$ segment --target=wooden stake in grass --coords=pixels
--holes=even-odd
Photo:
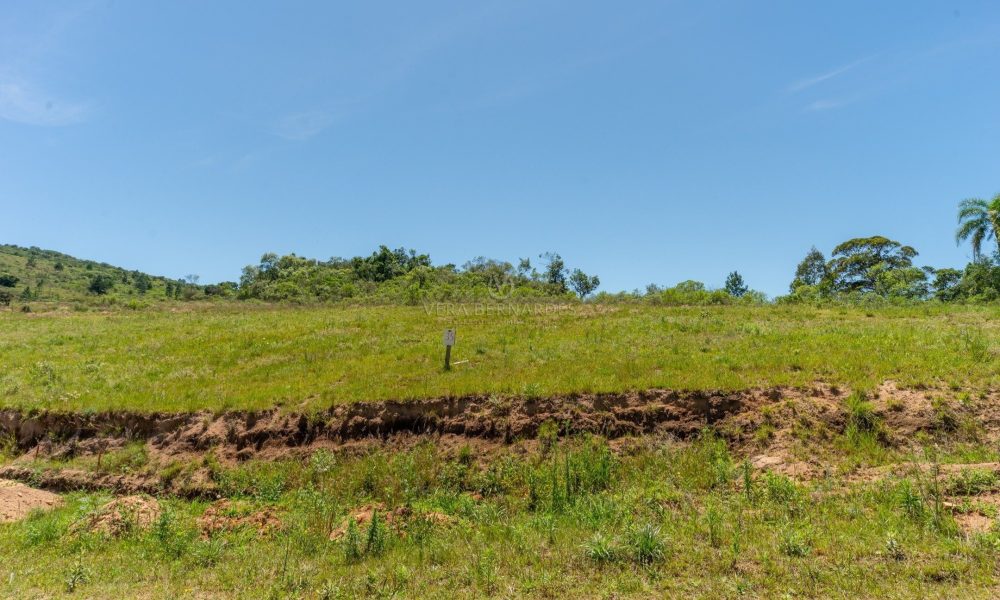
[[[445,347],[444,369],[448,372],[451,368],[450,360],[451,356],[451,349],[455,342],[455,329],[446,329],[444,333],[443,340]]]

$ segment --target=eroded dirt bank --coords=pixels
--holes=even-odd
[[[13,410],[0,411],[0,434],[14,441],[21,457],[0,469],[0,477],[25,481],[54,490],[108,489],[124,493],[138,492],[212,496],[212,484],[207,476],[168,478],[153,473],[127,474],[70,468],[39,469],[31,463],[41,458],[61,460],[108,455],[130,444],[142,443],[153,462],[161,467],[175,461],[190,461],[209,453],[224,465],[255,459],[274,459],[307,454],[322,447],[344,452],[361,451],[373,445],[408,445],[430,438],[449,443],[501,446],[535,438],[541,424],[553,421],[563,434],[590,432],[612,438],[653,435],[684,440],[710,425],[748,455],[767,449],[765,459],[773,461],[790,440],[802,438],[804,431],[818,439],[842,433],[848,422],[847,390],[821,384],[805,389],[777,388],[729,392],[652,390],[615,394],[583,394],[540,399],[478,396],[397,402],[356,403],[309,415],[277,410],[221,413],[29,413]],[[987,439],[1000,439],[1000,409],[997,394],[968,395],[946,390],[901,390],[890,382],[880,387],[870,398],[890,444],[908,443],[917,433],[968,426]]]

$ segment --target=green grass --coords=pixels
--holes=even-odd
[[[902,385],[946,386],[974,391],[998,386],[1000,375],[995,368],[1000,336],[997,307],[944,307],[888,308],[873,312],[852,309],[793,306],[662,307],[590,305],[493,306],[459,305],[431,310],[423,307],[272,307],[248,304],[192,305],[146,311],[17,313],[0,313],[0,399],[4,406],[66,410],[130,409],[134,410],[255,409],[281,405],[293,410],[316,410],[340,403],[481,393],[532,395],[653,388],[740,389],[757,386],[807,385],[817,381],[866,389],[892,378]],[[452,372],[443,371],[442,331],[449,326],[459,330]]]
[[[7,597],[46,597],[72,589],[82,597],[241,597],[245,598],[458,597],[877,597],[881,598],[989,597],[997,584],[996,567],[1000,537],[995,531],[968,536],[960,532],[949,514],[937,515],[927,481],[891,479],[855,485],[829,478],[801,484],[781,476],[747,470],[710,434],[694,444],[667,445],[651,441],[613,458],[600,438],[563,439],[547,452],[506,450],[486,456],[444,450],[429,442],[398,452],[376,450],[364,456],[336,456],[322,451],[306,462],[248,463],[221,475],[244,511],[276,506],[286,528],[280,533],[259,533],[247,528],[201,536],[196,520],[208,504],[165,499],[166,513],[154,526],[109,539],[74,527],[108,498],[104,494],[71,494],[65,507],[14,524],[0,525],[0,553],[9,557],[0,576],[0,595]],[[381,501],[389,511],[408,506],[410,513],[399,530],[385,519],[355,525],[339,541],[329,541],[329,531],[346,523],[352,508]],[[424,518],[430,514],[447,515],[447,521]]]

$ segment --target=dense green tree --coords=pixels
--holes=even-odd
[[[912,267],[912,259],[918,254],[915,249],[883,236],[873,236],[865,238],[856,238],[846,241],[834,248],[827,266],[827,273],[835,290],[842,292],[874,292],[876,287],[876,278],[886,273]]]
[[[933,274],[934,278],[931,284],[931,288],[934,298],[946,302],[957,300],[961,292],[959,285],[964,273],[960,270],[952,268],[936,269]]]
[[[596,290],[600,284],[600,280],[598,276],[590,276],[579,269],[574,269],[569,277],[569,284],[578,295],[582,299]]]
[[[961,297],[976,301],[992,301],[1000,298],[1000,266],[982,257],[968,264],[965,270],[961,281],[958,286]]]
[[[790,286],[790,291],[795,292],[796,289],[803,285],[814,286],[820,285],[827,278],[827,267],[826,260],[822,252],[813,247],[805,257],[797,266],[794,279]]]
[[[466,273],[477,274],[493,295],[508,296],[521,281],[522,277],[517,274],[510,263],[482,257],[478,257],[464,264],[462,268]]]
[[[144,273],[139,273],[134,276],[134,286],[137,292],[141,295],[145,294],[152,288],[152,281],[150,277]]]
[[[736,271],[732,271],[727,277],[725,284],[725,289],[731,296],[739,298],[744,296],[749,291],[749,287],[745,283],[744,278]]]
[[[544,281],[555,289],[558,293],[564,293],[567,289],[567,277],[565,263],[562,258],[558,253],[548,252],[539,256],[547,261],[543,274]]]
[[[930,292],[930,287],[928,283],[928,275],[933,273],[933,269],[912,267],[891,268],[883,261],[870,269],[869,274],[872,278],[874,286],[872,290],[876,294],[888,298],[903,298],[917,300],[928,298]]]
[[[956,232],[956,242],[960,243],[967,240],[971,242],[974,262],[982,256],[984,242],[991,239],[997,242],[1000,252],[1000,193],[988,201],[984,199],[973,198],[964,200],[960,203],[958,216],[959,226]]]
[[[352,268],[359,279],[378,283],[390,280],[407,273],[420,266],[431,266],[430,257],[425,254],[418,255],[415,250],[402,248],[391,250],[386,245],[381,245],[377,251],[367,258],[355,257],[351,262]]]
[[[97,295],[103,295],[108,293],[114,286],[114,280],[107,274],[100,273],[91,277],[88,287],[88,291]]]
[[[19,278],[13,275],[8,274],[0,275],[0,287],[15,287],[20,280]]]

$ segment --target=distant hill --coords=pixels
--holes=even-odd
[[[15,304],[36,301],[69,301],[85,299],[133,299],[165,300],[169,298],[188,298],[205,294],[207,288],[217,288],[217,286],[199,286],[186,282],[125,269],[104,263],[81,259],[55,251],[32,247],[28,248],[5,244],[0,246],[0,301],[8,293]]]

